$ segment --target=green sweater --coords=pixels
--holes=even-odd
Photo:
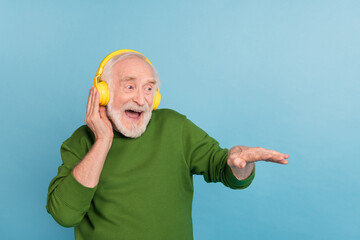
[[[114,139],[103,168],[98,185],[94,188],[87,188],[76,181],[72,174],[73,167],[82,160],[94,142],[94,136],[92,132],[87,126],[83,126],[76,130],[71,137],[64,142],[61,147],[61,156],[64,163],[59,167],[57,176],[50,183],[47,199],[47,210],[60,225],[67,227],[75,227],[75,239],[80,240],[107,240],[118,239],[132,240],[193,239],[191,214],[193,194],[193,174],[202,174],[206,182],[220,182],[231,188],[241,189],[249,186],[254,177],[254,172],[247,179],[240,181],[235,178],[226,163],[228,150],[220,148],[218,143],[184,116],[172,110],[162,109],[153,112],[152,118],[144,134],[136,139],[126,138],[118,132],[114,132]]]

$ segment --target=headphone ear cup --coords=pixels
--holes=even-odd
[[[153,104],[153,110],[156,110],[158,107],[160,103],[161,99],[161,95],[159,91],[157,90],[154,97]]]
[[[110,99],[110,91],[106,82],[100,82],[95,85],[95,86],[100,95],[99,100],[99,104],[102,106],[106,106]]]

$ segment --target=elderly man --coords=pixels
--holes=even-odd
[[[288,155],[271,150],[241,146],[235,146],[229,150],[220,148],[217,142],[184,116],[172,110],[164,109],[152,111],[153,100],[155,93],[159,86],[159,81],[156,70],[143,55],[133,52],[125,52],[114,57],[106,64],[102,78],[109,85],[111,97],[107,107],[99,106],[99,93],[94,87],[90,89],[85,120],[86,124],[75,131],[72,136],[62,144],[61,153],[63,163],[60,167],[57,175],[50,184],[47,201],[47,210],[60,225],[67,227],[75,226],[75,238],[87,240],[96,239],[193,239],[191,214],[193,193],[193,174],[202,174],[206,182],[221,182],[230,188],[243,189],[250,185],[254,177],[254,161],[269,161],[282,164],[287,164]]]

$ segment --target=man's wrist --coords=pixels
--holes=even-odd
[[[110,150],[112,143],[113,139],[112,138],[106,139],[108,138],[98,138],[100,139],[96,139],[94,145],[98,146],[97,147],[106,149],[108,151]]]

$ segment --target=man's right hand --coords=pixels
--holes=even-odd
[[[87,187],[92,188],[98,184],[101,172],[106,159],[108,153],[112,144],[113,136],[113,130],[112,125],[106,114],[106,108],[103,106],[99,106],[99,94],[95,87],[90,89],[89,96],[87,104],[87,111],[85,119],[85,122],[93,132],[95,136],[95,141],[93,145],[89,151],[85,156],[73,169],[73,175],[76,180],[81,184]]]
[[[89,90],[89,96],[87,104],[87,110],[85,120],[85,122],[88,126],[93,132],[95,136],[95,141],[103,142],[111,146],[113,138],[113,130],[112,125],[106,114],[106,108],[99,105],[99,93],[94,86]]]
[[[92,87],[89,92],[85,122],[95,135],[95,141],[87,153],[72,169],[72,174],[69,174],[67,184],[63,180],[63,185],[58,185],[57,191],[49,190],[47,206],[48,210],[60,224],[68,227],[77,225],[81,222],[90,205],[92,195],[88,194],[94,191],[82,190],[82,193],[87,193],[85,197],[80,199],[69,195],[78,188],[77,185],[73,185],[70,181],[72,175],[77,182],[87,188],[94,188],[98,185],[103,167],[108,153],[111,147],[114,135],[112,125],[106,114],[106,108],[103,106],[99,106],[99,94],[95,87]],[[83,149],[87,147],[82,144],[76,143],[73,149]],[[69,168],[65,167],[67,169],[58,174],[57,178],[64,177],[63,173]],[[59,188],[64,189],[68,189],[69,184],[74,187],[70,190],[59,190]],[[71,159],[76,157],[71,157],[67,152],[66,157]],[[56,186],[58,180],[51,184],[52,185]],[[66,200],[61,200],[62,196],[66,196]],[[71,160],[67,160],[69,164],[74,162]],[[67,163],[63,158],[64,164]],[[71,151],[67,148],[66,151]]]

